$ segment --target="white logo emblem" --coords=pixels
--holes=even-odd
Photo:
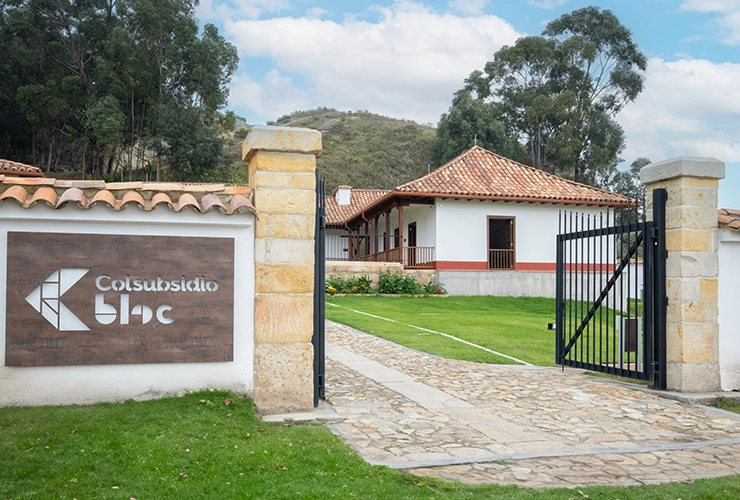
[[[58,330],[63,331],[89,331],[88,327],[60,301],[60,297],[88,273],[90,269],[62,269],[56,271],[51,275],[38,287],[25,298],[28,303]]]

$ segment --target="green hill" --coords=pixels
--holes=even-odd
[[[385,117],[365,111],[343,112],[327,108],[319,108],[314,110],[293,112],[267,124],[273,125],[312,128],[323,134],[323,149],[317,161],[326,181],[328,193],[338,185],[348,185],[358,188],[380,188],[389,189],[426,174],[431,163],[430,145],[435,137],[435,128],[420,125],[412,121]]]

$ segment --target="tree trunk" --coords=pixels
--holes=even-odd
[[[46,163],[45,172],[48,173],[50,172],[51,163],[53,154],[53,146],[54,142],[52,138],[49,144],[49,148],[48,155]]]
[[[36,140],[35,127],[32,127],[32,162],[35,167],[36,164]]]
[[[129,163],[127,175],[127,179],[130,183],[132,179],[133,161],[134,150],[135,140],[135,110],[134,91],[132,87],[131,94],[131,147],[129,157]]]

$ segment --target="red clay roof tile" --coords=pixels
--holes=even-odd
[[[476,146],[425,176],[397,187],[393,191],[353,189],[348,186],[340,186],[336,189],[351,189],[351,204],[338,206],[334,193],[326,198],[327,225],[342,225],[385,200],[398,196],[449,197],[467,199],[484,199],[533,202],[617,206],[627,203],[628,199],[621,195],[564,179],[516,162]]]
[[[0,203],[11,198],[24,208],[30,208],[42,201],[51,208],[58,209],[74,201],[81,209],[88,209],[102,202],[117,212],[132,204],[147,212],[151,211],[162,204],[179,213],[187,207],[192,207],[196,212],[203,213],[216,208],[225,215],[252,213],[256,213],[255,208],[247,197],[251,192],[249,186],[226,186],[221,184],[167,183],[145,182],[124,182],[108,183],[98,180],[57,180],[52,178],[34,177],[21,177],[0,174]]]
[[[116,208],[116,199],[114,195],[110,191],[106,190],[103,190],[96,192],[92,199],[88,204],[88,208],[94,207],[97,203],[102,202],[106,203],[109,207],[115,210]]]
[[[137,204],[138,208],[145,209],[146,207],[146,203],[143,197],[139,192],[135,191],[126,191],[120,201],[120,208],[122,209],[126,208],[129,204],[133,203]]]
[[[373,204],[390,193],[392,192],[388,190],[368,189],[353,189],[348,186],[339,186],[337,189],[350,189],[350,205],[338,205],[336,198],[336,191],[331,195],[326,197],[326,225],[341,225]]]
[[[39,168],[32,166],[8,160],[0,159],[0,174],[5,174],[10,176],[27,177],[43,177],[43,173]]]
[[[71,201],[77,202],[78,206],[84,209],[88,208],[86,196],[82,190],[76,187],[71,187],[73,188],[66,189],[59,197],[56,204],[56,208],[60,208],[67,203]]]
[[[111,191],[124,190],[137,190],[142,189],[143,183],[139,181],[134,181],[130,182],[119,182],[105,183],[105,188]]]
[[[609,205],[619,205],[627,202],[627,198],[621,195],[564,179],[535,168],[524,165],[476,146],[427,175],[397,187],[395,191],[401,193],[416,193],[437,196],[444,196],[486,198],[516,201],[534,201],[541,202]]]
[[[55,182],[55,179],[43,178],[35,178],[17,177],[5,176],[2,182],[9,185],[13,184],[29,186],[35,186],[42,185],[53,186]]]
[[[249,195],[251,191],[248,186],[225,186],[224,190],[224,194],[231,195],[235,195],[240,194],[245,195]]]
[[[158,193],[153,196],[151,203],[151,207],[152,209],[159,205],[163,203],[167,205],[174,210],[174,204],[171,199],[167,193]]]
[[[24,208],[29,208],[33,206],[40,201],[44,201],[49,207],[53,208],[57,208],[57,195],[54,189],[45,186],[38,189],[33,195],[29,203]]]
[[[201,212],[201,208],[197,200],[192,194],[188,193],[182,193],[179,197],[175,205],[175,211],[180,212],[189,206],[198,212]]]
[[[48,179],[54,181],[53,184],[55,187],[62,188],[93,189],[106,189],[106,183],[101,180],[62,180]]]
[[[230,201],[231,209],[230,214],[241,213],[254,213],[257,217],[256,209],[248,198],[242,194],[237,194],[232,197]]]
[[[23,186],[16,185],[10,187],[0,195],[0,200],[4,200],[10,198],[15,200],[22,206],[26,199],[28,194],[26,190]]]
[[[204,213],[209,211],[213,209],[214,207],[219,209],[222,213],[226,213],[227,209],[221,200],[215,195],[211,193],[208,193],[201,198],[201,204],[203,208]]]
[[[718,224],[720,228],[725,229],[736,231],[740,231],[740,210],[732,209],[725,209],[727,208],[717,210],[718,214]]]

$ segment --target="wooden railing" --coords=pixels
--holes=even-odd
[[[400,262],[400,248],[394,248],[386,251],[382,251],[359,258],[358,260],[366,261],[381,262]]]
[[[423,246],[417,246],[415,247],[408,247],[404,248],[404,261],[403,263],[405,268],[420,269],[435,269],[434,247]]]
[[[402,262],[405,268],[422,269],[435,269],[434,247],[404,247],[402,256],[401,249],[397,246],[399,238],[393,237],[386,239],[381,236],[374,241],[371,237],[364,235],[347,236],[343,235],[338,239],[331,240],[327,247],[327,260],[338,260],[384,262]],[[385,250],[381,250],[386,243],[394,247]],[[380,250],[373,251],[376,247]]]
[[[514,265],[515,261],[514,256],[514,250],[510,249],[489,249],[488,262],[488,269],[514,269]]]

